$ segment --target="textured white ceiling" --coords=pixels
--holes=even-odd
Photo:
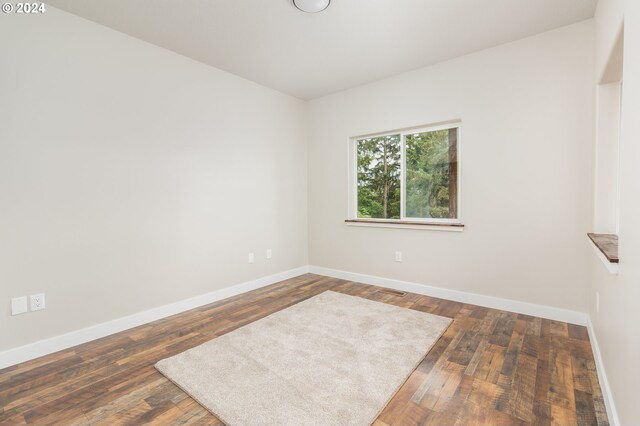
[[[592,17],[598,0],[332,0],[330,7],[320,14],[307,14],[296,9],[291,0],[48,0],[49,4],[133,36],[302,99],[310,99],[556,28]]]

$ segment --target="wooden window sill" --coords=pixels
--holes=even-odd
[[[618,236],[614,234],[603,234],[589,233],[587,234],[596,253],[603,263],[606,266],[610,273],[617,274],[619,261],[618,252]]]
[[[392,228],[409,229],[432,230],[447,231],[460,232],[464,231],[464,224],[460,223],[434,222],[397,220],[371,219],[348,219],[344,222],[350,226],[379,227]]]

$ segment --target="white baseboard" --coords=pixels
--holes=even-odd
[[[595,361],[597,374],[608,416],[609,422],[611,426],[619,426],[620,422],[614,401],[611,389],[608,381],[604,364],[600,351],[595,331],[591,320],[589,317],[587,327]]]
[[[0,369],[62,350],[157,320],[285,280],[310,272],[316,274],[400,290],[465,303],[587,326],[604,400],[611,425],[616,426],[620,424],[592,323],[588,314],[564,309],[465,292],[438,287],[315,266],[303,266],[297,268],[218,290],[205,294],[131,315],[8,350],[0,353]]]
[[[326,268],[315,266],[309,266],[309,272],[327,276],[400,290],[459,302],[471,304],[518,313],[580,325],[586,326],[588,322],[588,314],[570,310],[489,296],[409,282]]]
[[[620,422],[616,409],[595,333],[590,317],[587,313],[580,312],[500,298],[414,283],[321,267],[315,266],[309,266],[310,273],[379,286],[465,303],[503,310],[575,324],[587,327],[596,365],[600,385],[610,424],[614,426],[619,426]]]
[[[269,285],[307,273],[309,269],[308,265],[243,283],[177,302],[155,308],[128,316],[92,326],[8,350],[0,353],[0,369],[49,354],[116,333],[160,319],[208,304]]]

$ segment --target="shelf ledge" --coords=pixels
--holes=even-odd
[[[618,236],[614,234],[607,234],[587,233],[592,247],[609,272],[617,275],[619,267],[618,246]]]

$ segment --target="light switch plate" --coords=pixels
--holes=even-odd
[[[28,310],[27,303],[27,299],[26,295],[21,297],[13,298],[11,300],[12,315],[16,315],[26,313]]]

